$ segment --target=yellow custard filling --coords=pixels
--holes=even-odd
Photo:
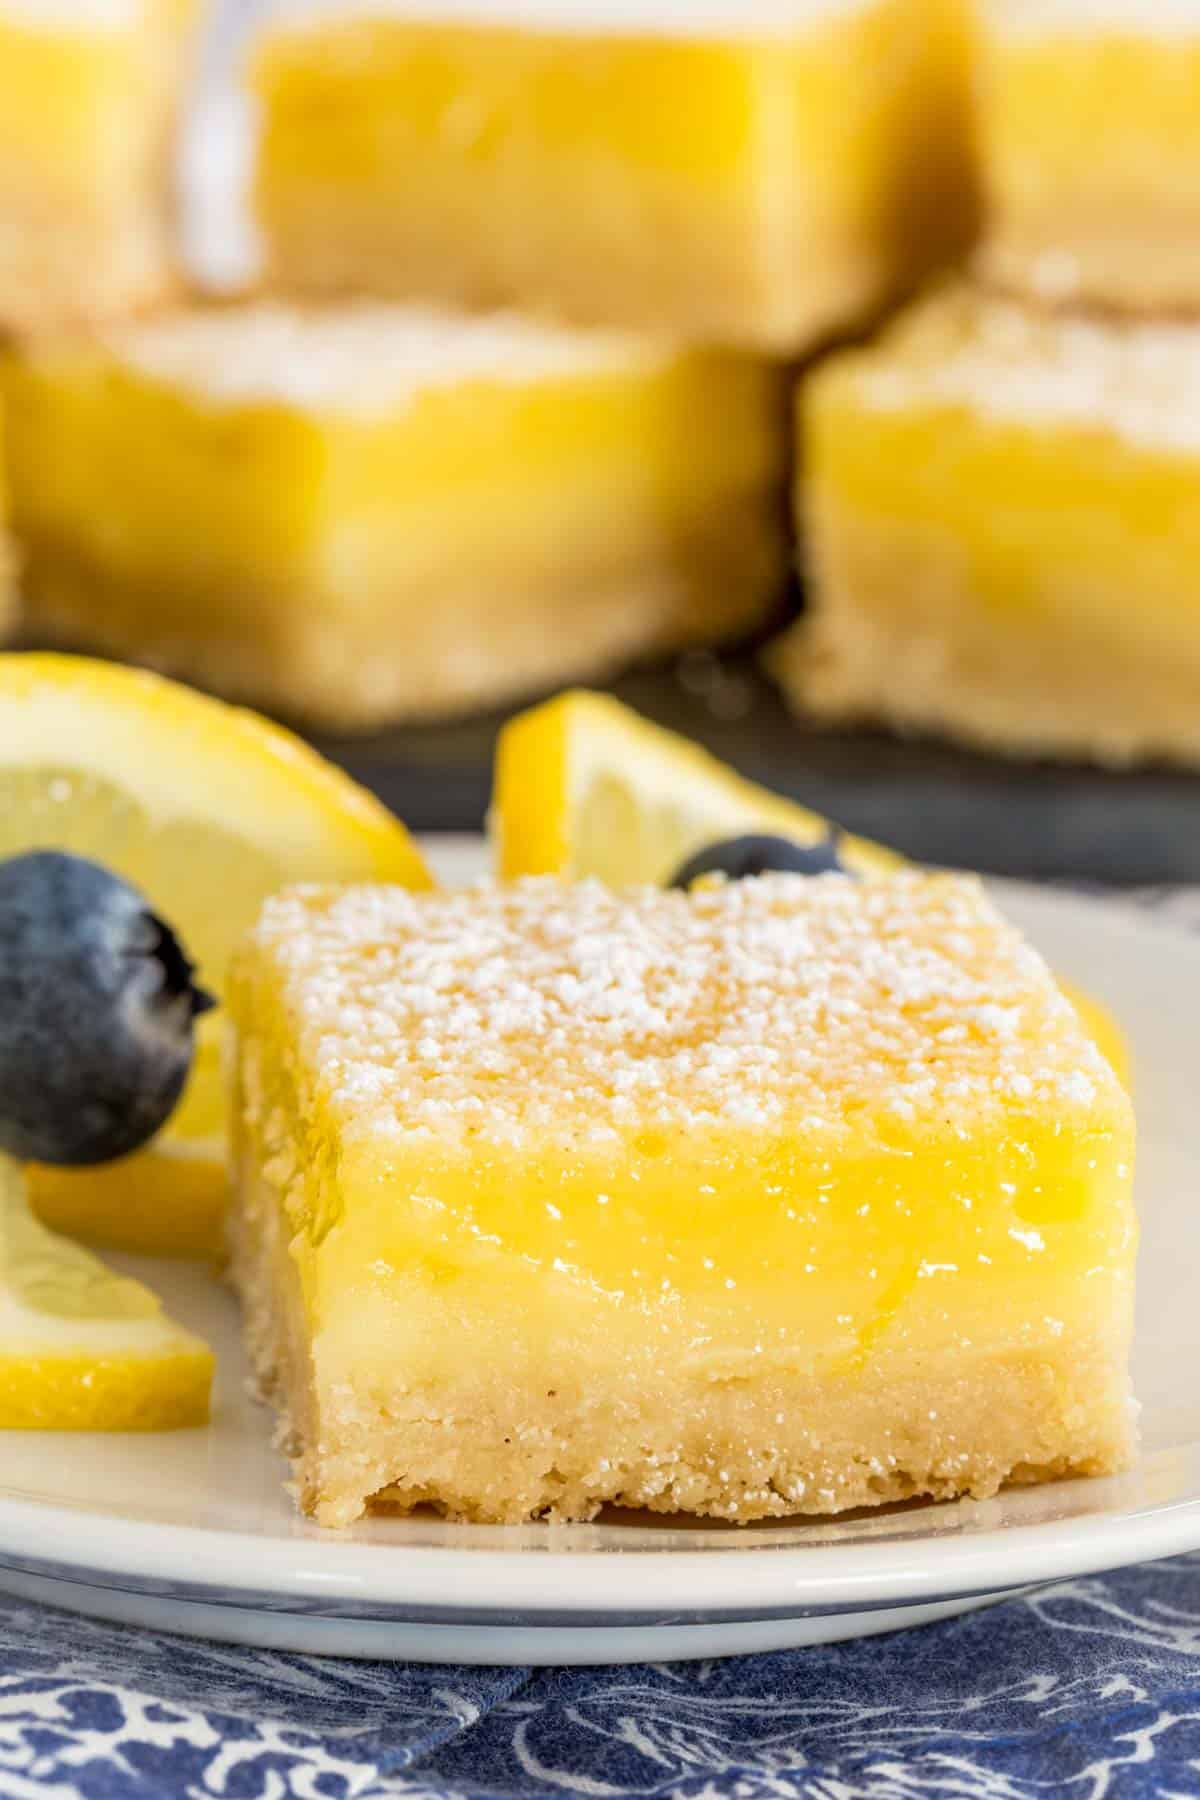
[[[616,334],[565,331],[519,321],[360,305],[316,313],[259,303],[171,315],[108,333],[98,346],[55,345],[7,359],[14,511],[27,546],[30,616],[37,628],[160,665],[232,694],[337,726],[461,710],[573,672],[602,671],[625,657],[743,630],[759,621],[783,584],[786,555],[779,509],[785,439],[776,373],[748,359]]]

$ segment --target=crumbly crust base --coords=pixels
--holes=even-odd
[[[809,551],[817,597],[814,609],[767,649],[766,662],[795,710],[820,719],[889,725],[904,731],[937,733],[1017,756],[1084,757],[1116,768],[1149,759],[1200,764],[1200,718],[1195,701],[1200,670],[1185,654],[1169,659],[1132,629],[1119,652],[1103,637],[1029,630],[974,606],[963,588],[960,562],[951,554],[940,556],[925,533],[874,518],[868,522],[828,501],[811,496]],[[1115,582],[1112,602],[1127,613],[1127,597]]]
[[[939,1499],[993,1495],[1002,1484],[1111,1472],[1127,1465],[1134,1451],[1134,1420],[1120,1329],[1052,1341],[1037,1351],[897,1356],[837,1375],[740,1373],[728,1380],[645,1367],[633,1380],[614,1369],[556,1364],[550,1387],[471,1367],[460,1386],[405,1386],[402,1370],[384,1404],[347,1382],[323,1385],[312,1351],[278,1193],[243,1146],[232,1222],[233,1278],[243,1301],[248,1345],[260,1392],[279,1409],[279,1443],[291,1456],[299,1505],[325,1526],[346,1527],[369,1506],[402,1512],[427,1503],[453,1519],[505,1523],[537,1518],[588,1520],[607,1504],[746,1522],[773,1517],[828,1514],[922,1496]]]
[[[774,496],[755,495],[718,500],[690,542],[671,547],[657,564],[527,571],[497,568],[452,588],[406,589],[404,571],[381,572],[373,594],[359,581],[352,596],[305,588],[265,593],[247,585],[239,607],[224,593],[217,609],[201,595],[174,595],[160,582],[136,588],[79,559],[66,545],[29,538],[25,587],[27,620],[40,639],[120,655],[224,695],[331,729],[359,729],[396,720],[443,718],[554,685],[600,677],[639,657],[745,634],[763,624],[781,594],[787,557]]]
[[[835,335],[867,322],[905,285],[882,253],[807,259],[803,281],[771,281],[756,265],[752,250],[740,259],[733,249],[727,267],[698,275],[691,232],[672,234],[669,220],[658,220],[653,263],[640,261],[636,273],[615,261],[592,259],[576,268],[564,261],[526,285],[487,278],[471,250],[420,253],[411,243],[388,242],[392,219],[376,207],[355,204],[339,194],[326,207],[316,194],[278,207],[260,201],[260,219],[267,237],[267,287],[331,303],[367,293],[398,300],[427,299],[471,312],[522,305],[577,326],[668,332],[682,340],[783,356],[803,355]],[[691,278],[680,283],[680,270],[691,270]]]

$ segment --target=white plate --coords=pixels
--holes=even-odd
[[[843,1521],[726,1528],[638,1518],[573,1527],[478,1528],[423,1519],[370,1521],[344,1534],[324,1533],[297,1517],[283,1489],[284,1466],[268,1446],[269,1419],[247,1399],[233,1299],[194,1269],[158,1266],[150,1273],[177,1312],[215,1342],[221,1363],[215,1418],[209,1430],[139,1438],[6,1434],[0,1478],[0,1586],[90,1614],[274,1648],[445,1661],[584,1663],[730,1653],[830,1640],[939,1617],[1022,1587],[1200,1547],[1200,1393],[1194,1270],[1200,1265],[1200,1132],[1194,1086],[1200,1059],[1200,940],[1083,898],[997,883],[1001,902],[1062,973],[1110,1002],[1133,1039],[1141,1135],[1138,1178],[1143,1234],[1135,1376],[1143,1407],[1143,1462],[1125,1477],[1014,1490],[991,1501],[898,1510]],[[475,847],[453,864],[459,875],[479,858]]]

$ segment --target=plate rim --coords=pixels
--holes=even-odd
[[[338,1534],[272,1538],[236,1530],[96,1515],[38,1500],[0,1499],[0,1569],[133,1592],[170,1592],[199,1603],[255,1606],[271,1600],[320,1601],[319,1613],[337,1617],[348,1606],[369,1606],[372,1616],[480,1618],[499,1611],[554,1623],[579,1618],[636,1620],[787,1617],[802,1612],[865,1611],[927,1600],[996,1594],[1177,1554],[1200,1548],[1200,1490],[1194,1498],[985,1529],[959,1538],[940,1535],[844,1546],[800,1543],[725,1550],[480,1548],[337,1541]],[[81,1518],[90,1523],[88,1561],[46,1558],[46,1539],[78,1537]],[[464,1580],[478,1598],[472,1608],[447,1599]],[[1200,1476],[1200,1444],[1182,1449]],[[1138,1466],[1143,1473],[1158,1460],[1151,1456]],[[681,1589],[694,1598],[681,1608]]]

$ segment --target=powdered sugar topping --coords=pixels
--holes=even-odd
[[[1200,450],[1200,326],[1179,322],[1117,323],[1066,315],[1045,316],[1008,301],[955,290],[909,314],[878,347],[859,354],[855,363],[858,395],[866,404],[885,411],[917,406],[967,406],[994,418],[1037,424],[1072,423],[1104,429],[1131,443],[1188,453]]]
[[[474,380],[515,383],[653,366],[678,353],[665,345],[615,332],[576,330],[534,323],[509,314],[475,316],[423,308],[363,302],[324,310],[309,310],[271,300],[234,306],[190,309],[112,328],[104,339],[112,352],[129,365],[158,380],[199,392],[215,403],[277,403],[301,409],[341,410],[369,416],[392,410],[420,392]]]
[[[146,0],[0,0],[0,18],[59,33],[125,30],[143,21],[146,9]]]
[[[991,906],[974,879],[907,873],[868,882],[776,876],[684,895],[648,889],[616,894],[593,882],[567,888],[548,878],[451,894],[416,895],[394,889],[296,890],[269,901],[255,934],[256,949],[277,971],[301,1067],[334,1108],[347,1139],[364,1133],[529,1145],[547,1141],[570,1153],[656,1133],[800,1128],[813,1145],[864,1132],[894,1141],[929,1128],[969,1131],[1007,1107],[1081,1115],[1112,1097],[1114,1079],[1039,958]]]
[[[1200,36],[1200,0],[989,0],[984,11],[990,29],[999,35],[1025,39],[1040,39],[1063,34],[1096,36],[1115,33],[1143,38],[1174,38]]]

